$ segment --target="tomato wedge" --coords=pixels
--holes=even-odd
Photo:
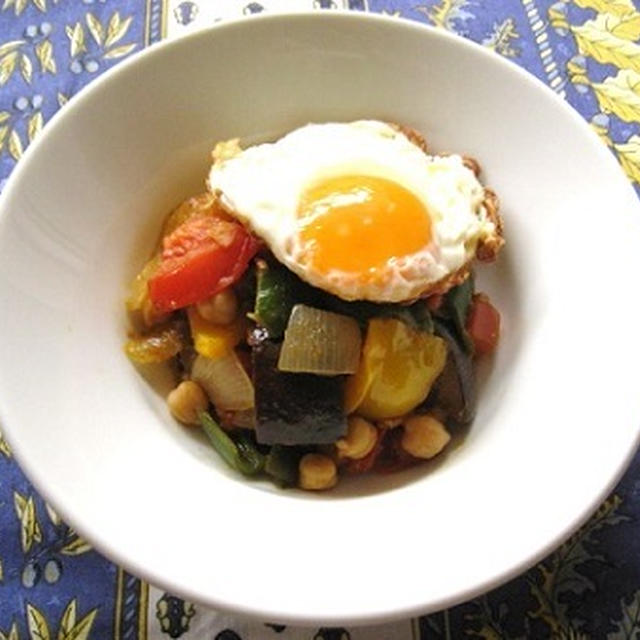
[[[150,300],[159,312],[169,312],[202,301],[227,287],[240,278],[258,249],[259,243],[247,230],[238,223],[209,215],[197,215],[190,218],[164,238],[160,264],[155,274],[149,279],[148,288]]]
[[[476,356],[488,354],[494,350],[498,341],[500,330],[500,314],[490,302],[488,297],[484,294],[476,294],[473,297],[466,323],[466,329],[474,345],[474,351]]]

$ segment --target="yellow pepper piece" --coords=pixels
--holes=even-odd
[[[446,360],[447,350],[445,341],[437,336],[413,329],[401,321],[393,318],[374,318],[369,322],[358,371],[347,379],[345,405],[347,413],[357,412],[365,418],[377,420],[401,416],[411,411],[427,397],[433,383],[443,370]]]
[[[246,323],[243,317],[227,325],[219,325],[208,322],[198,312],[195,306],[190,306],[187,311],[192,338],[196,352],[210,359],[218,359],[228,354],[244,337],[246,330]]]

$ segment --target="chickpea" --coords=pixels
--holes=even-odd
[[[360,459],[364,458],[373,448],[377,441],[378,435],[376,427],[365,419],[358,416],[350,416],[348,419],[348,431],[345,437],[337,440],[335,444],[339,457],[343,458]]]
[[[206,320],[214,324],[221,325],[229,324],[236,318],[237,312],[237,299],[235,294],[231,288],[227,288],[196,305],[199,314]]]
[[[335,463],[330,457],[320,454],[314,453],[310,453],[303,456],[299,463],[299,486],[304,489],[311,490],[322,490],[332,488],[337,483],[337,468]]]
[[[199,384],[191,380],[187,380],[182,382],[168,394],[167,399],[168,406],[172,415],[181,422],[194,425],[199,424],[198,413],[207,409],[209,402],[208,398],[205,392]]]
[[[442,423],[432,416],[426,414],[424,415],[414,415],[407,419],[404,424],[404,431],[402,435],[401,445],[403,449],[414,457],[427,459],[435,456],[443,450],[451,438],[445,427]]]

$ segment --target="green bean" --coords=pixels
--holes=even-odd
[[[264,469],[265,463],[265,456],[259,452],[255,445],[245,432],[240,432],[235,443],[239,453],[239,460],[238,460],[240,471],[246,475],[254,475]]]
[[[216,422],[207,411],[199,413],[199,420],[213,447],[230,467],[246,475],[254,475],[264,467],[264,457],[244,436],[236,443]]]

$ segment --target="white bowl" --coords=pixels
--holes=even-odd
[[[96,81],[56,116],[13,173],[0,204],[0,306],[3,310],[0,350],[0,415],[7,436],[28,476],[65,518],[103,552],[138,575],[193,600],[270,620],[298,623],[364,623],[430,611],[462,601],[521,572],[571,533],[607,495],[635,449],[640,418],[637,367],[640,361],[639,302],[635,292],[640,266],[640,210],[633,192],[611,155],[576,113],[531,76],[493,54],[459,38],[412,23],[366,15],[325,13],[313,15],[267,16],[223,25],[147,50]],[[503,313],[504,327],[500,348],[483,382],[477,418],[464,444],[431,469],[347,482],[334,493],[316,496],[247,481],[225,468],[206,442],[170,419],[162,398],[126,359],[121,348],[127,329],[123,306],[126,284],[148,255],[164,214],[184,197],[202,189],[213,142],[239,135],[247,139],[270,137],[307,122],[373,117],[411,125],[424,132],[434,149],[466,152],[480,159],[486,180],[502,198],[508,244],[496,267],[483,267],[481,281]]]

